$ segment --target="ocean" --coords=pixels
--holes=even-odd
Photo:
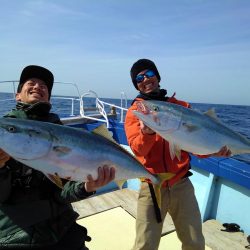
[[[210,109],[214,109],[219,119],[227,126],[237,132],[245,136],[250,140],[250,106],[238,105],[211,104],[197,103],[191,103],[192,108],[204,112]],[[65,117],[71,115],[71,104],[73,99],[74,105],[74,110],[73,115],[79,115],[79,103],[74,96],[71,100],[70,97],[62,97],[66,99],[57,99],[53,98],[51,99],[52,105],[52,110],[50,111],[57,113],[61,117]],[[3,115],[14,107],[15,107],[15,102],[13,99],[13,94],[7,93],[0,93],[0,116]],[[84,100],[85,107],[95,108],[95,99],[87,96]],[[121,99],[99,98],[103,101],[114,105],[121,106]],[[250,154],[241,155],[233,156],[233,158],[246,162],[250,165]],[[127,100],[128,108],[131,104],[131,100]]]

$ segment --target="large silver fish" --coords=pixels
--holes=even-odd
[[[0,118],[0,148],[17,160],[27,165],[44,173],[51,179],[51,175],[56,175],[60,177],[77,181],[82,181],[86,180],[87,175],[91,174],[95,180],[97,177],[97,168],[106,164],[116,168],[116,176],[115,181],[123,181],[134,178],[147,178],[157,185],[160,181],[159,177],[151,174],[133,156],[120,146],[104,137],[94,133],[79,129],[43,122],[28,120],[24,120],[12,118]]]
[[[219,151],[223,146],[227,146],[231,150],[232,155],[239,154],[250,153],[250,140],[235,132],[231,129],[221,123],[216,116],[213,110],[204,113],[172,103],[151,100],[149,101],[141,101],[137,103],[138,111],[133,111],[136,116],[146,125],[169,142],[170,152],[172,158],[180,156],[180,150],[181,150],[200,155],[208,155]]]

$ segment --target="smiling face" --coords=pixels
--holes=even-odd
[[[150,92],[155,92],[159,91],[159,82],[156,76],[155,75],[151,77],[144,77],[143,81],[137,84],[137,86],[140,92],[147,94],[152,93]],[[146,73],[148,71],[147,69],[138,73],[138,75],[142,75]]]
[[[48,88],[44,81],[41,80],[36,78],[32,78],[30,79],[29,79],[24,83],[20,92],[18,93],[16,93],[16,100],[22,102],[30,104],[33,104],[39,102],[49,102],[49,95]]]

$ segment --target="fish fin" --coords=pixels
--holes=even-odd
[[[179,161],[181,160],[181,149],[177,147],[175,150],[175,154]]]
[[[116,180],[115,182],[119,188],[120,189],[122,189],[123,186],[126,181],[127,180]]]
[[[157,173],[157,175],[161,181],[160,184],[161,186],[162,184],[162,183],[170,179],[174,176],[176,175],[176,174],[168,172],[164,173]]]
[[[180,162],[181,158],[181,150],[179,146],[171,142],[169,142],[169,146],[170,156],[172,160],[176,157],[175,156],[177,157]]]
[[[50,174],[46,174],[47,178],[51,180],[52,182],[62,189],[63,189],[63,184],[61,179],[55,172],[55,175]]]
[[[55,146],[54,145],[53,150],[58,156],[65,156],[63,155],[67,154],[72,151],[69,147],[63,146]]]
[[[174,144],[170,142],[169,141],[169,146],[170,156],[172,160],[174,159],[175,155],[174,148]]]
[[[166,173],[157,173],[158,178],[159,176],[160,182],[159,184],[155,184],[153,185],[156,199],[157,203],[159,208],[161,209],[161,187],[164,182],[170,179],[174,176],[176,175],[176,174],[168,172]]]
[[[182,123],[182,126],[187,129],[188,132],[192,132],[198,130],[199,128],[199,127],[190,123]]]
[[[93,130],[92,129],[92,133],[97,134],[109,140],[118,145],[119,145],[113,138],[110,132],[105,125],[106,124],[103,124],[101,125]]]
[[[137,158],[126,149],[124,148],[118,143],[114,140],[110,133],[110,132],[105,125],[106,124],[103,124],[93,130],[92,132],[95,134],[97,134],[107,139],[115,144],[122,150],[127,153],[131,156],[138,161]]]
[[[219,121],[219,119],[216,113],[215,114],[215,109],[213,108],[209,109],[208,111],[204,112],[204,114],[212,118],[217,121]]]

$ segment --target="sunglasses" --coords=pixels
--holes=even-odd
[[[135,79],[138,85],[140,83],[144,80],[145,77],[150,78],[155,76],[157,75],[153,72],[155,71],[149,70],[147,71],[143,74],[141,74],[137,75]]]

